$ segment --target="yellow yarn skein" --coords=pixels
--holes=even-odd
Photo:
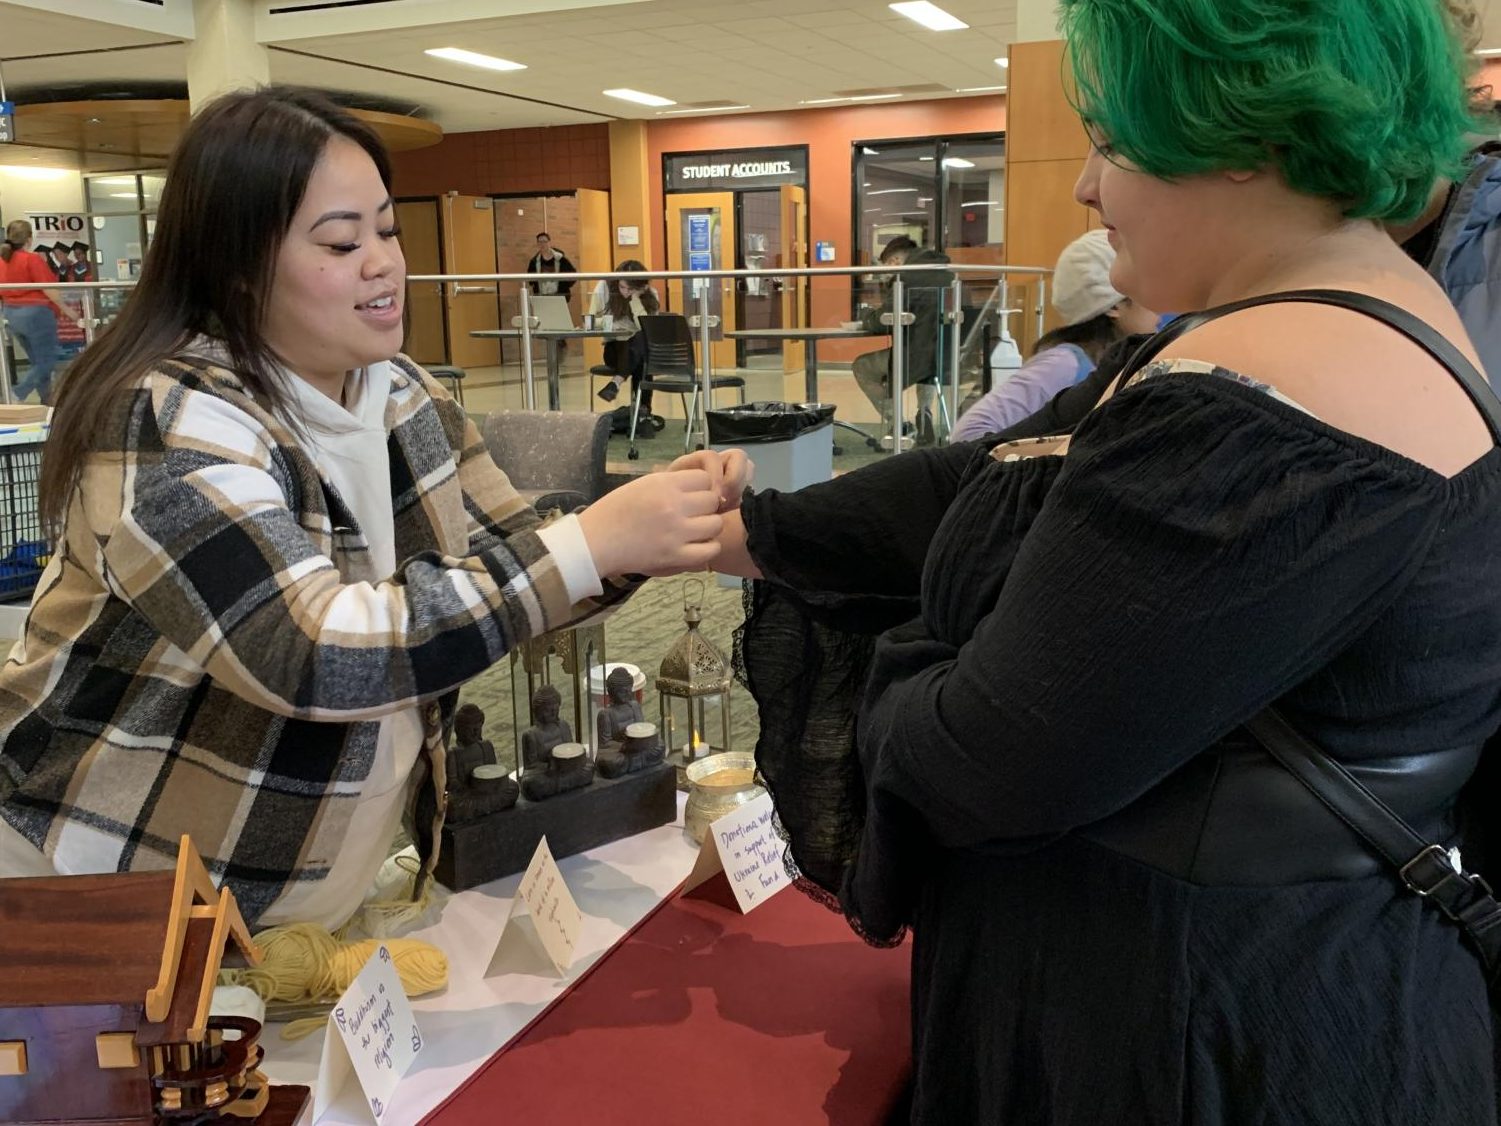
[[[264,957],[260,966],[222,971],[220,983],[245,985],[253,990],[267,1003],[331,1003],[341,996],[381,944],[387,946],[406,994],[413,998],[444,988],[448,979],[448,962],[442,951],[432,944],[416,939],[368,939],[342,944],[327,929],[313,924],[300,923],[270,928],[253,936]],[[290,1022],[283,1031],[283,1038],[296,1039],[322,1027],[325,1020],[313,1018]]]

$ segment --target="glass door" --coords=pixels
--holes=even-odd
[[[692,271],[734,268],[736,233],[734,193],[728,192],[670,194],[666,197],[668,269]],[[700,290],[707,289],[710,314],[720,317],[720,324],[712,333],[712,367],[728,370],[736,366],[736,342],[722,335],[737,328],[734,290],[730,279],[693,279],[686,287],[680,279],[668,282],[668,308],[692,316],[698,312]]]

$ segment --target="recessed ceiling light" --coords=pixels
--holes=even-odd
[[[911,192],[916,194],[920,189],[916,187],[903,187],[901,188],[882,189],[873,191],[866,193],[870,196],[876,196],[888,194],[894,194]]]
[[[35,167],[12,165],[0,165],[0,171],[21,179],[40,181],[55,180],[77,175],[73,170],[48,167]]]
[[[1501,48],[1487,48],[1474,51],[1474,54],[1479,57],[1485,57],[1485,58],[1501,56]]]
[[[752,108],[747,104],[737,105],[702,107],[660,111],[657,115],[672,115],[696,113],[708,113],[727,112]]]
[[[979,201],[967,201],[962,203],[961,206],[966,207],[976,207],[985,206],[992,207],[999,206],[999,202],[991,200],[981,200]]]
[[[932,156],[922,156],[917,159],[923,162],[932,162],[935,158]]]
[[[662,107],[675,105],[676,101],[664,97],[627,88],[618,88],[601,91],[604,95],[652,107]]]
[[[1004,69],[1009,68],[1009,57],[998,57],[993,61],[1000,67]]]
[[[111,198],[120,198],[133,200],[137,199],[137,193],[133,192],[113,192],[109,193]]]
[[[927,0],[903,0],[903,2],[888,4],[889,8],[931,30],[941,31],[967,29],[969,25]]]
[[[526,64],[454,47],[445,47],[425,50],[426,55],[480,68],[499,71],[512,71],[527,69]]]
[[[899,98],[903,96],[900,92],[838,96],[803,100],[799,101],[798,105],[819,105],[843,102],[861,102]]]
[[[999,85],[964,88],[958,88],[954,92],[963,93],[992,92],[1002,92],[1007,90],[1007,85]]]
[[[947,157],[942,160],[943,167],[964,169],[976,167],[974,162],[962,158],[954,157]]]

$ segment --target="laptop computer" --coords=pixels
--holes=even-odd
[[[533,296],[530,303],[532,313],[538,320],[537,328],[541,330],[562,331],[571,331],[576,329],[568,299],[561,295]]]

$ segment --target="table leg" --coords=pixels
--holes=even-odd
[[[563,383],[561,383],[561,372],[563,372],[563,341],[552,339],[548,343],[548,410],[563,410]]]
[[[817,340],[810,337],[806,342],[805,363],[805,386],[806,402],[818,402]],[[842,447],[835,442],[832,449],[833,454],[837,456],[842,455],[844,451]],[[836,426],[841,425],[836,422]]]

